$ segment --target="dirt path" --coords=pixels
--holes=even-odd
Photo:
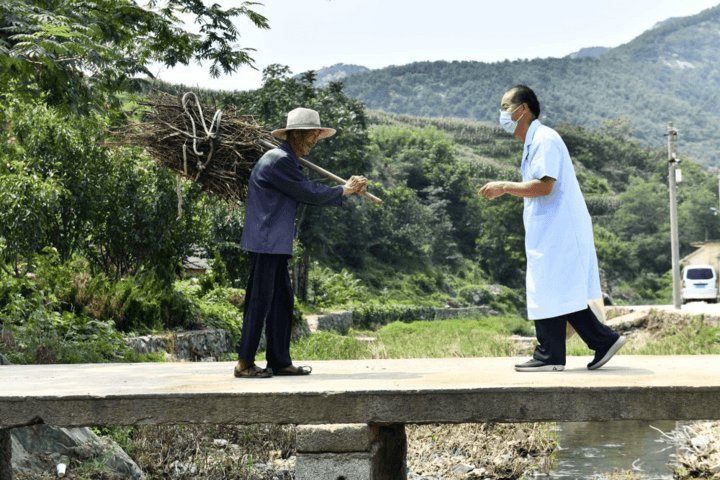
[[[625,307],[616,307],[618,308],[627,308],[636,311],[647,311],[652,309],[666,311],[683,314],[690,314],[694,315],[703,314],[715,316],[720,316],[720,304],[717,303],[713,304],[699,301],[697,302],[690,302],[681,306],[681,310],[675,309],[674,305],[641,305]],[[608,307],[610,309],[615,307]]]

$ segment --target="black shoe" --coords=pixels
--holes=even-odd
[[[625,337],[621,335],[617,339],[614,343],[607,347],[596,351],[594,357],[593,361],[587,365],[588,370],[593,370],[597,369],[601,367],[609,361],[620,349],[624,345],[626,341]]]
[[[565,367],[564,365],[551,364],[545,363],[539,360],[533,358],[528,361],[524,363],[515,365],[515,370],[519,372],[535,372],[558,371],[563,371]]]

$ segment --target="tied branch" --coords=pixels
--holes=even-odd
[[[260,127],[253,117],[241,114],[231,105],[221,110],[201,105],[194,93],[188,92],[183,95],[180,101],[174,96],[163,93],[155,93],[139,105],[147,109],[140,121],[114,134],[118,144],[144,148],[160,165],[174,170],[184,177],[201,185],[204,190],[232,202],[242,202],[246,199],[249,179],[254,164],[266,151],[279,145],[278,140]],[[301,158],[299,163],[340,184],[345,184],[344,179]],[[377,203],[382,203],[380,199],[367,192],[361,194]]]
[[[141,120],[114,134],[118,144],[144,148],[157,163],[173,170],[190,180],[199,184],[205,190],[223,199],[234,202],[243,202],[246,198],[250,174],[255,163],[267,150],[277,145],[277,141],[259,126],[253,117],[240,114],[232,105],[219,110],[206,106],[201,106],[194,94],[184,94],[181,101],[169,94],[156,93],[140,104],[145,110]]]

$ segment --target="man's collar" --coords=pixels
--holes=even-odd
[[[541,124],[541,122],[536,117],[531,123],[526,134],[524,145],[526,147],[532,144],[533,139],[537,129]]]
[[[285,141],[277,148],[279,148],[285,151],[290,157],[292,159],[297,163],[298,162],[297,157],[297,156],[289,143],[290,142]]]

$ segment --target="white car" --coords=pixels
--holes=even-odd
[[[718,295],[717,280],[717,275],[714,267],[709,265],[688,265],[683,269],[682,280],[682,299],[683,303],[696,300],[704,300],[710,303],[716,303]]]

